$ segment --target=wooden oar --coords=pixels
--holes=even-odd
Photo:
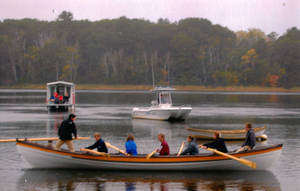
[[[94,150],[81,148],[80,150],[83,151],[90,153],[91,153],[103,156],[103,157],[110,158],[110,155],[108,153],[95,151]]]
[[[185,142],[184,140],[179,151],[177,155],[178,156],[179,156],[183,149],[185,144]]]
[[[243,164],[252,168],[256,169],[256,163],[250,161],[245,159],[235,157],[231,155],[218,151],[214,149],[208,148],[205,149],[207,150],[208,150],[217,154],[230,158],[239,162]],[[204,149],[206,148],[203,148],[203,146],[200,147]]]
[[[153,156],[157,151],[158,150],[155,150],[153,151],[146,156],[146,160],[148,161],[152,155]]]
[[[105,142],[106,146],[109,148],[111,148],[127,156],[131,156],[125,152],[125,151],[118,148],[114,146],[107,142]]]
[[[12,139],[6,139],[0,140],[0,144],[2,142],[16,142],[17,140],[20,141],[54,141],[60,139],[57,137],[53,137],[51,138],[22,138],[18,139],[20,138]],[[90,137],[80,137],[76,138],[73,138],[73,140],[77,140],[90,139]]]

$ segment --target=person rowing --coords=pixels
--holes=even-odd
[[[162,155],[169,155],[170,153],[169,147],[167,141],[166,143],[164,134],[160,134],[158,135],[158,139],[161,143],[161,147],[162,145],[161,149],[158,149],[156,150],[157,154],[156,152],[155,156]]]
[[[94,134],[94,137],[96,141],[94,144],[84,148],[87,149],[92,149],[90,150],[97,148],[98,152],[101,152],[108,153],[108,150],[105,143],[101,138],[101,134],[97,132],[97,133]]]
[[[214,135],[214,141],[212,141],[212,142],[199,145],[199,148],[205,148],[203,149],[210,148],[215,149],[224,153],[228,153],[228,151],[225,143],[223,138],[221,138],[221,136],[219,132],[215,132]]]
[[[134,141],[134,136],[132,135],[128,135],[126,139],[125,148],[126,146],[126,153],[130,155],[136,156],[137,154],[137,147],[135,142]]]
[[[245,126],[245,131],[247,132],[245,141],[244,142],[240,148],[236,151],[236,153],[248,150],[252,150],[256,143],[256,138],[253,128],[252,130],[252,125],[250,123],[246,123]]]
[[[188,135],[187,138],[187,140],[189,143],[188,147],[183,151],[179,154],[182,155],[186,155],[188,154],[193,155],[197,155],[199,154],[199,150],[197,144],[196,145],[196,140],[194,135]]]

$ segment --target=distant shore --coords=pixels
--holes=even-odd
[[[252,87],[236,86],[220,87],[198,86],[182,86],[178,85],[180,86],[172,86],[177,89],[175,90],[186,91],[213,91],[234,92],[300,92],[300,87],[299,87],[288,89],[276,87],[262,87],[254,86],[256,87],[250,86]],[[150,85],[105,85],[85,84],[76,84],[76,89],[81,90],[119,90],[150,90],[154,88]],[[36,84],[27,84],[29,85],[24,85],[4,86],[0,86],[0,89],[46,89],[46,85]]]

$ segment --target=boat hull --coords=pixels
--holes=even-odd
[[[62,104],[53,104],[51,105],[47,105],[47,109],[48,107],[49,111],[53,112],[56,111],[68,111],[70,107],[71,109],[72,107],[72,105]]]
[[[151,108],[153,107],[146,109],[138,108],[134,108],[132,113],[132,117],[134,118],[141,119],[163,120],[185,120],[191,111],[193,109],[189,107],[180,107],[160,108]]]
[[[246,134],[247,132],[243,130],[230,131],[226,131],[208,130],[204,130],[189,128],[186,129],[190,131],[195,135],[195,137],[198,139],[205,139],[209,140],[213,139],[214,133],[215,132],[219,132],[221,133],[221,137],[226,140],[243,140],[246,138]],[[254,128],[254,132],[257,139],[261,138],[263,139],[267,139],[262,135],[264,135],[266,128],[266,126],[265,126],[261,128]]]
[[[151,157],[148,162],[146,159],[146,155],[136,156],[127,156],[113,155],[109,158],[107,158],[90,154],[76,153],[55,150],[34,143],[22,142],[17,142],[17,146],[20,154],[33,168],[61,168],[84,169],[95,169],[118,170],[132,170],[165,171],[189,171],[212,170],[255,170],[238,162],[216,154],[204,154],[193,156],[180,156],[178,157],[174,155],[170,156]],[[260,149],[255,149],[251,151],[237,154],[235,153],[231,155],[243,158],[251,161],[257,164],[256,170],[266,170],[278,160],[282,149],[282,145],[275,145],[277,146],[267,147]]]

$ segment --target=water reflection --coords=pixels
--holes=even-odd
[[[281,190],[280,185],[276,177],[270,171],[257,171],[227,172],[223,171],[213,172],[136,172],[129,172],[119,171],[115,172],[107,171],[95,171],[61,170],[26,170],[23,176],[19,180],[18,188],[25,188],[28,190],[95,190],[126,190],[130,191],[137,190],[157,190],[164,191],[177,189],[190,191],[199,190],[226,190],[230,189],[239,190]]]
[[[65,112],[60,112],[50,113],[49,111],[48,120],[46,122],[46,128],[47,132],[50,132],[54,130],[56,132],[57,132],[60,125],[66,116]]]

